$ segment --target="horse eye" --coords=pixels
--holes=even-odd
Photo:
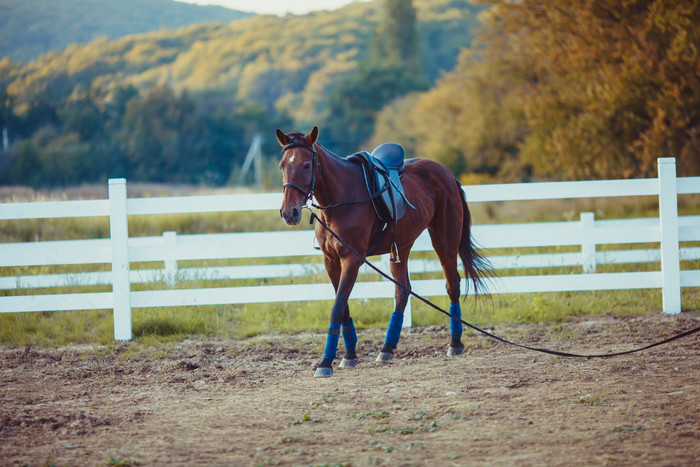
[[[311,162],[306,162],[303,167],[305,169],[303,170],[307,170],[311,168]]]

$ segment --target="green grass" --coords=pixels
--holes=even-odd
[[[261,335],[308,332],[324,333],[328,326],[328,315],[332,303],[328,301],[273,303],[238,306],[169,307],[132,310],[132,326],[134,339],[141,342],[180,340],[192,335],[215,335],[238,339]],[[607,313],[641,315],[661,312],[661,293],[655,290],[609,291],[497,295],[475,301],[470,297],[463,303],[463,318],[471,324],[486,326],[508,323],[561,323],[572,317]],[[48,346],[60,346],[73,343],[110,345],[113,341],[113,323],[111,310],[0,314],[0,343],[13,346],[37,345]],[[392,299],[370,300],[351,300],[350,308],[357,329],[386,328],[393,306]],[[412,310],[414,326],[420,327],[449,324],[449,318],[413,298]],[[682,300],[685,309],[700,309],[700,290],[684,288]],[[436,297],[435,303],[446,309],[449,305],[446,297]]]
[[[0,314],[0,342],[6,345],[17,346],[33,345],[50,346],[60,346],[73,343],[94,343],[107,344],[114,341],[112,312],[107,310],[94,310],[92,311],[56,312],[22,313],[6,313]]]

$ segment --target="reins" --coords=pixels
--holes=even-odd
[[[605,358],[624,355],[638,352],[668,343],[681,338],[686,337],[700,331],[700,327],[690,330],[661,341],[639,348],[626,351],[603,354],[598,354],[584,355],[528,346],[516,343],[500,337],[467,322],[459,318],[461,323],[474,330],[493,339],[509,345],[529,350],[562,357],[597,358]],[[429,306],[447,316],[451,319],[454,319],[451,314],[413,291],[411,289],[400,283],[368,261],[366,257],[362,255],[351,247],[342,239],[307,206],[303,206],[308,208],[311,214],[310,224],[316,220],[334,237],[346,248],[364,262],[364,263],[383,277]]]

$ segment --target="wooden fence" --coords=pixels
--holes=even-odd
[[[20,295],[0,296],[0,312],[23,312],[100,309],[113,309],[115,340],[131,340],[131,308],[282,302],[334,299],[333,289],[323,273],[322,262],[310,261],[276,264],[178,268],[178,261],[195,260],[303,257],[321,254],[313,248],[313,231],[290,231],[181,235],[169,231],[154,237],[128,237],[128,217],[136,215],[279,210],[282,194],[221,195],[155,198],[127,198],[125,179],[110,179],[108,200],[62,201],[0,204],[0,220],[108,216],[111,238],[0,244],[0,290],[23,289]],[[700,177],[676,178],[675,158],[658,159],[659,178],[647,179],[486,185],[464,187],[470,204],[482,202],[605,197],[659,196],[659,218],[595,220],[593,213],[582,213],[579,221],[486,225],[474,225],[473,234],[477,243],[487,250],[536,247],[578,246],[578,252],[488,256],[497,270],[580,266],[581,273],[505,276],[488,283],[491,293],[514,293],[661,288],[664,313],[681,313],[681,287],[700,287],[700,270],[681,270],[681,261],[700,260],[700,249],[691,242],[700,242],[700,216],[678,216],[677,195],[700,193]],[[321,278],[322,286],[316,283],[175,289],[177,281],[288,278],[312,275]],[[111,264],[111,271],[62,274],[1,275],[3,270],[20,266],[97,264]],[[392,298],[395,288],[387,281],[359,281],[353,290],[352,299]],[[661,263],[657,271],[597,273],[598,264]],[[411,279],[413,291],[425,296],[444,296],[444,279]],[[73,285],[86,286],[112,284],[112,291],[52,294],[28,291]],[[441,270],[435,259],[412,259],[408,268],[412,275]],[[596,244],[660,244],[659,248],[596,251]],[[164,290],[132,290],[132,284],[161,281],[168,285]],[[416,241],[413,252],[433,250],[426,232]],[[157,262],[163,265],[157,269],[130,269],[131,262]],[[376,263],[388,270],[385,258]],[[404,325],[410,325],[410,307]]]

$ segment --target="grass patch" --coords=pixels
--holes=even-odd
[[[262,334],[309,332],[325,332],[328,328],[329,313],[332,305],[331,301],[306,302],[253,304],[240,307],[231,317],[232,323],[235,327],[232,331],[231,337],[249,337]],[[379,299],[370,301],[360,300],[352,300],[350,304],[351,315],[357,329],[364,329],[386,326],[393,307],[393,301],[388,299]]]
[[[216,331],[216,320],[212,321],[212,317],[217,315],[216,310],[212,313],[201,313],[194,309],[188,308],[164,308],[132,309],[132,334],[138,338],[148,337],[181,338],[193,335],[209,334]]]
[[[68,311],[25,313],[6,313],[0,314],[0,342],[7,345],[16,346],[36,345],[56,347],[73,343],[91,343],[108,344],[114,342],[112,312],[108,310],[94,310],[90,311]]]
[[[626,290],[508,294],[481,297],[475,301],[471,296],[462,303],[463,320],[475,325],[483,326],[513,323],[518,324],[541,323],[562,323],[573,317],[598,315],[609,313],[623,315],[635,315],[656,314],[662,312],[662,295],[660,290],[652,289]],[[416,299],[412,299],[412,314],[414,326],[422,327],[434,325],[449,325],[448,317]],[[683,310],[700,310],[700,288],[683,288],[682,293]],[[449,306],[448,297],[434,297],[434,303],[447,311]]]
[[[329,311],[332,305],[330,301],[312,302],[286,302],[232,306],[170,307],[139,309],[132,309],[132,327],[134,339],[140,342],[164,342],[182,339],[192,335],[216,335],[236,339],[273,334],[291,334],[305,332],[324,333],[328,328]],[[623,290],[619,291],[604,291],[497,295],[475,301],[470,297],[462,304],[464,320],[474,325],[483,326],[511,323],[562,323],[573,317],[608,313],[634,315],[661,313],[661,292],[657,290]],[[114,342],[112,312],[108,310],[0,314],[0,343],[13,346],[39,345],[56,347],[73,343],[96,343],[106,345]],[[386,328],[393,308],[393,299],[350,300],[350,310],[357,329]],[[421,327],[450,324],[448,318],[422,302],[412,298],[412,313],[414,326]],[[685,309],[700,309],[700,289],[683,289],[682,300]],[[446,310],[450,306],[447,297],[434,297],[435,303]]]

